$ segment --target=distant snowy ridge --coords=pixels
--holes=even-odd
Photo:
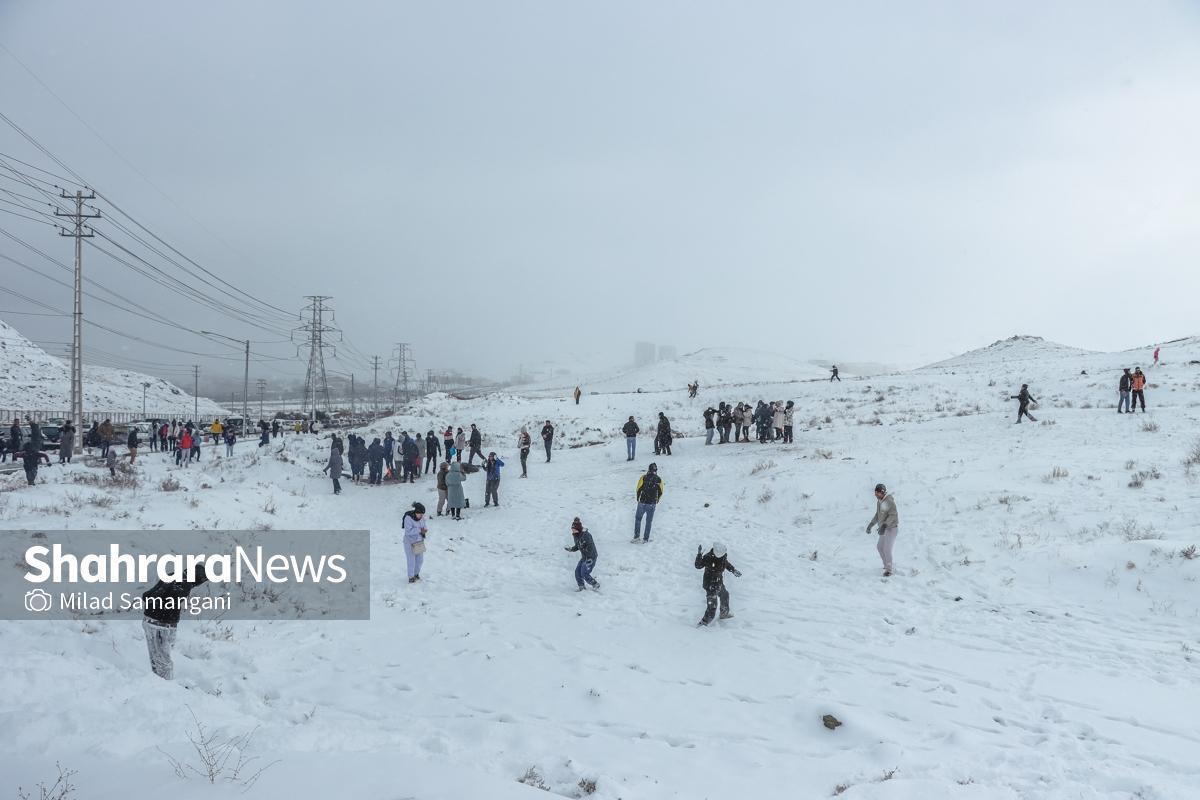
[[[67,363],[48,354],[10,325],[0,320],[0,411],[68,411],[70,404],[70,371]],[[84,363],[84,411],[140,413],[143,407],[143,383],[151,384],[145,389],[145,407],[148,414],[163,414],[191,418],[196,406],[192,395],[163,379],[134,372],[90,365]],[[223,407],[205,398],[199,398],[198,409],[201,418],[228,413]]]

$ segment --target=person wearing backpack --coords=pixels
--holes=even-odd
[[[733,616],[730,610],[729,594],[724,585],[724,572],[729,571],[739,578],[741,574],[728,560],[727,550],[723,544],[716,541],[707,553],[704,553],[702,546],[698,546],[695,562],[695,568],[704,570],[702,583],[706,596],[706,611],[696,627],[708,626],[717,614],[718,603],[720,607],[720,619],[728,619]]]
[[[597,559],[597,552],[593,538],[589,532],[584,528],[579,518],[575,517],[572,523],[571,528],[574,544],[570,547],[565,547],[564,550],[568,552],[580,552],[580,558],[575,570],[575,578],[578,586],[577,591],[584,591],[585,584],[590,585],[593,590],[599,590],[600,584],[591,575]]]
[[[423,557],[426,549],[425,542],[428,530],[425,518],[426,511],[424,506],[419,502],[414,502],[411,509],[404,514],[402,521],[404,535],[403,540],[408,572],[408,581],[411,585],[421,580],[420,571],[423,564]]]
[[[641,541],[647,544],[650,538],[652,523],[657,504],[662,496],[664,488],[663,482],[657,473],[657,467],[655,463],[650,463],[646,473],[640,477],[636,487],[635,494],[637,505],[635,513],[635,531],[631,542],[636,543]],[[641,533],[641,525],[644,516],[646,521],[644,539]]]

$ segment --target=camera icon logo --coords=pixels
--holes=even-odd
[[[40,613],[47,611],[52,607],[52,596],[48,593],[40,588],[36,588],[27,592],[24,597],[24,605],[26,610],[31,612]]]

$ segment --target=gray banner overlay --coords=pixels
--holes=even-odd
[[[368,531],[178,531],[156,530],[120,531],[0,531],[0,620],[137,619],[170,605],[179,611],[179,621],[210,620],[363,620],[370,619],[370,537]],[[194,565],[200,565],[209,580],[187,591],[158,591],[142,597],[159,582],[194,581]]]

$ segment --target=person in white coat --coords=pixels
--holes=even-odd
[[[411,509],[403,515],[403,544],[407,561],[408,579],[410,584],[420,581],[420,571],[423,564],[423,557],[425,550],[425,541],[428,530],[425,518],[425,507],[419,502],[414,502]]]
[[[772,404],[773,412],[772,426],[774,429],[774,439],[781,440],[784,434],[784,403],[780,400]]]
[[[892,575],[894,566],[893,559],[893,550],[895,541],[898,534],[898,514],[895,501],[892,495],[888,493],[885,485],[881,483],[875,487],[874,493],[877,500],[877,511],[875,515],[866,527],[866,532],[870,534],[873,527],[878,526],[878,536],[877,549],[883,563],[884,571],[884,578]]]

